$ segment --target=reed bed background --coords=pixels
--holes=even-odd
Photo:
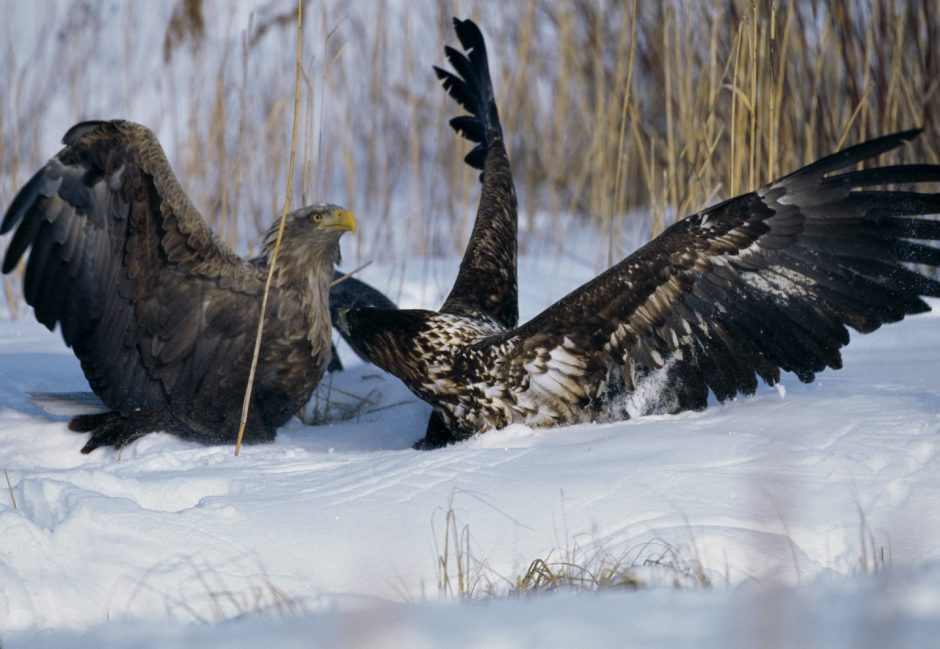
[[[305,4],[303,105],[294,205],[321,200],[344,204],[360,215],[361,235],[344,241],[347,257],[391,263],[407,258],[461,254],[476,209],[478,176],[461,162],[469,146],[456,140],[446,121],[458,110],[439,88],[430,66],[444,64],[442,45],[455,44],[451,16],[474,17],[484,33],[521,204],[521,249],[533,254],[562,247],[572,228],[595,228],[607,245],[595,262],[601,269],[637,245],[631,233],[654,234],[677,217],[759,185],[846,144],[899,129],[923,125],[928,132],[899,156],[940,163],[940,0],[824,3],[729,0],[656,2],[567,0],[508,3],[418,0],[414,2],[321,0]],[[252,4],[207,0],[125,3],[85,0],[45,0],[32,4],[3,0],[0,7],[0,203],[5,209],[20,186],[56,149],[64,130],[81,119],[123,117],[147,124],[157,132],[181,181],[212,227],[240,252],[252,251],[282,203],[289,152],[296,6],[292,0]],[[20,301],[18,280],[3,278],[7,304],[15,314]]]

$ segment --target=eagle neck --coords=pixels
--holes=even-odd
[[[339,258],[339,248],[338,243],[313,249],[297,250],[287,247],[281,249],[276,260],[273,281],[274,286],[282,291],[296,295],[299,300],[306,325],[306,337],[316,354],[328,347],[331,341],[330,318],[328,309],[330,286],[333,270]]]

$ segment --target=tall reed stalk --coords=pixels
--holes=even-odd
[[[458,110],[439,88],[430,66],[444,63],[442,46],[455,43],[451,14],[477,19],[485,36],[521,204],[520,250],[536,254],[546,245],[562,249],[573,228],[595,228],[607,241],[595,264],[600,268],[619,258],[637,243],[631,233],[654,234],[678,217],[768,181],[842,145],[903,128],[923,125],[928,133],[896,156],[940,162],[940,0],[853,0],[834,4],[747,0],[625,2],[613,0],[497,3],[479,1],[394,3],[387,0],[348,5],[339,0],[305,1],[309,18],[305,34],[304,86],[295,203],[325,200],[347,205],[361,215],[361,233],[344,244],[347,258],[403,265],[462,252],[478,200],[477,174],[461,162],[467,147],[445,124]],[[0,4],[0,203],[6,207],[21,184],[55,151],[57,138],[78,119],[124,117],[147,123],[159,134],[185,187],[212,227],[240,252],[252,250],[278,210],[289,157],[292,59],[293,2],[259,6],[255,12],[221,0],[181,0],[171,5],[60,0],[45,22],[18,3]],[[4,299],[13,312],[20,305],[20,282],[3,278]],[[384,288],[394,292],[395,273]]]

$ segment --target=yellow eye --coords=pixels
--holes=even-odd
[[[323,214],[319,212],[315,212],[317,213],[314,213],[313,218],[315,222],[319,222],[323,220]]]

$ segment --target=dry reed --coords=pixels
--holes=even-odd
[[[362,234],[345,244],[347,257],[400,265],[462,252],[478,197],[476,176],[460,159],[466,147],[445,124],[458,110],[439,88],[429,66],[443,63],[442,44],[455,42],[450,15],[473,16],[484,30],[522,208],[521,251],[538,254],[543,246],[562,248],[571,228],[593,227],[608,240],[596,266],[603,267],[635,246],[628,220],[639,218],[650,235],[680,216],[780,175],[840,146],[889,131],[923,125],[927,133],[898,156],[940,162],[940,47],[940,0],[854,0],[830,5],[762,0],[671,0],[663,3],[599,2],[446,3],[377,1],[349,7],[338,0],[326,0],[311,9],[305,36],[302,130],[294,202],[324,200],[346,205],[362,216]],[[109,4],[83,0],[58,0],[71,10],[46,13],[61,22],[39,24],[15,2],[0,7],[0,85],[7,89],[0,101],[0,205],[8,205],[16,189],[54,150],[55,138],[79,118],[126,117],[147,123],[158,132],[185,187],[215,229],[241,253],[254,248],[278,207],[290,153],[289,89],[293,86],[291,52],[280,46],[294,27],[288,0],[247,13],[242,6],[214,0],[180,0],[174,5],[118,5],[114,16]],[[4,281],[4,293],[11,310],[20,304],[19,282]],[[126,30],[123,39],[104,38],[113,29]],[[395,295],[395,271],[383,288]],[[141,28],[163,22],[163,32]]]
[[[12,507],[15,511],[18,508],[13,487],[9,475],[8,471],[4,468],[4,473],[5,479],[7,484],[11,502]]]
[[[249,374],[245,390],[241,415],[234,454],[239,455],[247,423],[249,409],[259,357],[264,328],[265,317],[278,256],[283,238],[287,215],[290,210],[294,176],[294,169],[300,109],[302,66],[303,2],[297,1],[296,27],[297,38],[296,43],[295,77],[294,88],[294,105],[290,151],[287,178],[287,186],[274,247],[270,259],[263,293]]]

